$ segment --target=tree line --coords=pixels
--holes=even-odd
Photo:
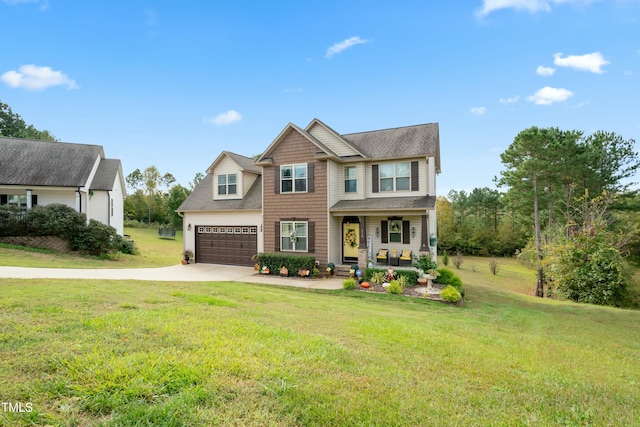
[[[639,258],[640,225],[637,214],[640,209],[640,199],[632,181],[640,165],[640,159],[634,149],[635,141],[610,132],[599,131],[587,136],[579,131],[564,131],[557,128],[542,128],[532,127],[519,133],[511,144],[501,155],[503,169],[495,181],[499,189],[477,188],[469,192],[453,191],[437,200],[439,245],[441,249],[479,255],[511,255],[517,252],[532,263],[537,271],[536,296],[561,295],[579,301],[613,305],[627,305],[634,297],[629,294],[631,276],[625,260]],[[616,282],[615,289],[606,288]]]

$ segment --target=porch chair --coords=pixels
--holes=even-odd
[[[380,249],[377,254],[376,256],[376,260],[377,264],[383,264],[388,265],[389,263],[389,254],[387,249]]]
[[[411,266],[412,264],[412,251],[408,249],[403,249],[400,257],[399,258],[399,265],[402,266]]]

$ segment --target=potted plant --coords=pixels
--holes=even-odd
[[[331,262],[330,261],[327,265],[326,270],[326,277],[328,278],[334,274],[335,266],[335,264]]]
[[[262,268],[261,272],[266,275],[270,274],[270,270],[268,266],[264,265]]]
[[[286,266],[282,266],[280,269],[280,276],[286,277],[287,275],[288,277],[288,268]]]
[[[194,257],[193,256],[193,252],[190,250],[188,249],[183,252],[183,264],[189,264],[190,258]]]

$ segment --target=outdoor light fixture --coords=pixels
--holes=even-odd
[[[380,228],[378,227],[376,227],[375,233],[376,237],[380,237]]]
[[[416,237],[416,229],[417,228],[413,227],[411,229],[411,237],[414,238]]]
[[[192,229],[191,224],[188,224],[187,230],[190,231],[191,231],[191,227]]]

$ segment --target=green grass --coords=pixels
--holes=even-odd
[[[71,268],[128,268],[159,267],[175,265],[180,263],[182,258],[182,231],[177,231],[175,240],[157,238],[157,229],[125,228],[124,233],[130,235],[139,251],[139,255],[127,255],[121,254],[109,259],[71,254],[63,254],[45,250],[33,250],[33,248],[21,248],[14,245],[0,245],[0,266]]]
[[[467,303],[461,308],[414,298],[349,291],[316,291],[234,283],[176,283],[109,281],[4,280],[0,285],[0,401],[32,403],[33,412],[21,414],[0,411],[0,425],[129,426],[289,425],[328,426],[360,425],[401,426],[459,426],[640,425],[640,312],[537,299],[527,295],[535,280],[534,273],[511,260],[498,261],[505,266],[495,278],[488,271],[488,260],[478,259],[475,273],[469,258],[459,271],[465,283]]]

